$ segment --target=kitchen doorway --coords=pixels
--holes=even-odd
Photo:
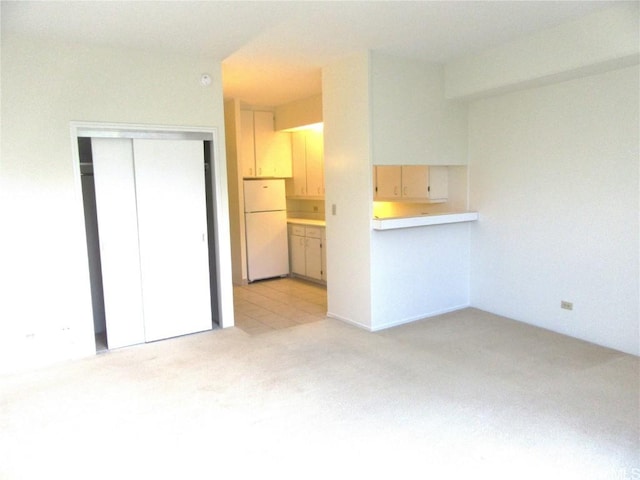
[[[235,326],[242,330],[250,335],[257,335],[295,326],[319,321],[326,318],[327,306],[327,295],[326,286],[316,283],[297,278],[284,277],[260,281],[240,286],[234,286],[234,296]]]

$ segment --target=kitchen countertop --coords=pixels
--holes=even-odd
[[[401,217],[377,218],[372,220],[372,228],[375,230],[387,230],[414,227],[418,227],[447,224],[451,223],[468,222],[478,220],[479,216],[478,212],[468,211],[463,212],[453,212],[433,214],[426,214],[417,216]]]
[[[324,227],[326,226],[326,222],[323,220],[308,219],[300,218],[288,218],[287,223],[291,224],[295,224],[311,226],[315,226]]]

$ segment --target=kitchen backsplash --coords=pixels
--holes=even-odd
[[[287,198],[287,216],[290,218],[300,218],[318,220],[325,220],[325,209],[324,200],[294,199]]]

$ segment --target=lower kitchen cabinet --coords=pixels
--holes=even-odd
[[[325,229],[322,227],[298,225],[293,224],[289,226],[290,265],[292,275],[303,277],[319,281],[326,282],[326,259],[324,247],[325,241]]]
[[[306,253],[306,247],[305,245],[306,239],[304,235],[304,227],[290,227],[289,244],[290,270],[292,275],[301,275],[306,276],[306,261],[305,257]]]

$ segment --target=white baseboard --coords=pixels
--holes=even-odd
[[[460,305],[456,306],[438,310],[416,316],[387,323],[373,327],[370,330],[373,332],[383,330],[394,327],[424,319],[467,308],[471,305],[467,303]]]
[[[470,307],[469,303],[459,305],[434,311],[416,316],[398,320],[373,327],[369,325],[366,325],[330,312],[327,312],[327,317],[336,319],[371,332],[379,331],[424,319],[448,313]]]
[[[349,324],[368,331],[372,331],[371,330],[370,326],[365,325],[347,318],[334,314],[330,312],[327,312],[327,317],[342,321]]]

